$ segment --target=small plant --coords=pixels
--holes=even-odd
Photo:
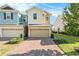
[[[20,38],[23,38],[23,36],[24,35],[20,34]]]
[[[23,38],[13,38],[7,43],[12,44],[16,44],[21,42],[22,40],[23,42]]]
[[[51,38],[54,38],[54,34],[51,34]]]
[[[51,32],[54,33],[58,33],[55,31]]]
[[[14,44],[18,42],[17,38],[13,38],[7,43],[12,44]]]

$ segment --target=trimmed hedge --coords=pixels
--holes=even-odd
[[[54,41],[60,43],[70,43],[79,42],[79,38],[77,37],[66,35],[56,33],[58,34],[56,34],[54,33],[55,38]]]

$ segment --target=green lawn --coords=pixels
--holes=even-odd
[[[16,45],[21,43],[23,40],[22,38],[13,38],[6,44],[7,43],[0,45],[0,56],[4,55],[8,52],[14,49]]]
[[[0,56],[4,55],[8,52],[15,48],[16,45],[21,43],[23,40],[23,38],[12,38],[9,42],[4,44],[0,45]]]
[[[16,45],[17,44],[5,44],[1,46],[0,47],[0,56],[4,55],[9,51],[13,49]]]
[[[77,37],[66,35],[60,34],[56,33],[58,34],[55,33],[55,35],[54,33],[55,39],[53,40],[58,41],[58,45],[60,49],[64,51],[65,54],[70,56],[73,55],[79,55],[79,53],[74,50],[75,47],[79,47],[79,37]]]

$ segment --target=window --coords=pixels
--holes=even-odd
[[[23,19],[24,22],[27,20]]]
[[[4,13],[4,19],[6,19],[6,13]]]
[[[7,16],[7,19],[10,19],[10,16]]]
[[[13,19],[13,13],[11,13],[11,19]]]
[[[13,13],[9,12],[4,12],[4,19],[13,19]]]
[[[33,19],[37,19],[37,13],[33,13]]]
[[[49,17],[46,17],[46,21],[48,21]]]

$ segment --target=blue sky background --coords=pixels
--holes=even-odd
[[[33,6],[36,6],[43,9],[44,10],[45,10],[52,14],[51,17],[51,21],[50,19],[51,24],[54,24],[55,21],[57,16],[62,14],[64,7],[71,5],[68,3],[36,3],[38,4],[34,3],[28,3],[30,4],[26,3],[9,3],[10,6],[14,7],[14,8],[19,10],[19,11],[23,12]],[[0,3],[0,6],[4,5],[6,3],[2,4],[4,3]]]
[[[52,25],[53,24],[54,24],[55,21],[57,16],[62,14],[63,12],[64,7],[71,5],[68,3],[48,3],[46,4],[38,4],[38,8],[39,7],[51,13],[52,15],[50,20]]]

